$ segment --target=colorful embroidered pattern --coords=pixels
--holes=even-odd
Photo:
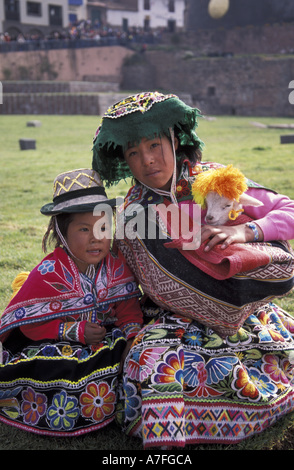
[[[121,405],[120,422],[127,434],[143,438],[145,448],[164,445],[183,446],[194,443],[234,443],[260,432],[294,409],[293,364],[290,360],[294,349],[294,321],[292,317],[273,304],[269,304],[248,318],[241,329],[234,335],[223,339],[211,330],[192,321],[164,312],[157,314],[152,322],[143,329],[136,339],[125,364],[123,389],[127,399]]]
[[[1,317],[1,337],[4,341],[3,345],[2,362],[0,366],[0,421],[22,429],[40,434],[61,436],[78,435],[99,429],[115,419],[117,396],[116,391],[120,361],[128,338],[136,334],[141,329],[141,313],[136,299],[139,295],[139,290],[130,271],[120,259],[111,253],[102,261],[97,270],[94,281],[78,271],[71,259],[61,248],[57,248],[32,271],[22,289],[19,290]],[[103,340],[93,346],[84,345],[83,328],[86,320],[104,325],[107,332]],[[61,319],[56,328],[56,340],[45,339],[34,342],[26,337],[18,327],[42,325],[46,330],[43,337],[47,338],[46,333],[55,331],[50,320]]]
[[[23,289],[17,293],[3,313],[0,324],[0,338],[5,338],[10,330],[20,324],[28,324],[38,321],[75,315],[83,315],[83,319],[91,318],[92,321],[100,320],[101,322],[114,323],[115,319],[112,310],[114,303],[140,296],[139,291],[131,273],[128,268],[124,267],[123,263],[112,254],[108,255],[101,264],[96,275],[94,288],[91,280],[84,275],[79,274],[76,266],[63,249],[57,248],[54,252],[46,257],[31,273],[28,280],[33,289]]]
[[[128,97],[110,107],[105,114],[104,117],[112,118],[116,119],[127,114],[132,113],[138,111],[142,113],[146,112],[155,104],[176,96],[171,94],[167,95],[162,94],[157,92],[145,92],[147,93],[142,93],[131,96]]]
[[[28,431],[46,435],[66,436],[83,434],[103,427],[114,420],[117,398],[116,394],[117,376],[120,359],[126,343],[123,335],[117,328],[108,333],[98,346],[93,348],[76,343],[60,342],[49,342],[39,345],[31,343],[20,352],[13,353],[6,347],[4,352],[3,363],[0,367],[0,421]],[[10,370],[9,375],[5,374],[7,366]]]
[[[195,266],[175,247],[167,250],[166,241],[139,238],[131,240],[118,240],[118,245],[139,281],[144,294],[149,298],[144,309],[150,321],[152,317],[152,301],[156,304],[154,317],[141,331],[135,340],[125,363],[123,384],[118,419],[123,429],[128,435],[139,437],[143,440],[144,448],[159,446],[172,446],[183,447],[188,444],[207,443],[235,443],[262,431],[284,415],[294,410],[294,391],[293,387],[294,369],[294,319],[269,301],[275,297],[289,291],[293,286],[292,254],[283,243],[273,242],[272,247],[279,249],[281,258],[289,256],[290,264],[279,265],[279,257],[267,266],[244,272],[220,281]],[[179,205],[186,200],[191,200],[191,185],[197,175],[212,168],[219,168],[218,164],[200,163],[193,168],[185,161],[177,183],[177,194]],[[141,204],[154,193],[137,185],[129,191],[124,204],[132,213],[132,201]],[[257,186],[248,181],[248,186]]]

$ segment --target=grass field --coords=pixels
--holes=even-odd
[[[0,186],[1,190],[0,211],[0,312],[4,309],[8,302],[11,294],[11,282],[19,272],[31,270],[42,258],[41,241],[48,219],[40,214],[40,207],[52,199],[53,180],[57,174],[70,169],[90,167],[92,156],[91,152],[93,136],[99,123],[99,117],[79,116],[0,116]],[[280,135],[290,132],[286,130],[255,127],[252,122],[257,121],[267,124],[287,124],[290,119],[280,118],[218,117],[214,120],[202,119],[198,129],[199,136],[203,139],[206,145],[202,160],[211,160],[226,164],[231,163],[237,166],[250,178],[270,188],[294,198],[294,145],[280,145]],[[140,442],[126,437],[113,425],[100,432],[73,439],[40,437],[0,424],[0,449],[55,450],[137,450],[142,448]],[[262,449],[283,448],[283,442],[289,446],[289,431],[294,423],[294,415],[289,415],[263,433],[235,446],[195,446],[191,449]],[[125,194],[131,181],[126,181],[108,190],[108,196],[113,197]],[[19,138],[36,138],[36,150],[20,151]],[[293,294],[283,299],[276,300],[282,307],[294,314]],[[27,127],[26,122],[37,119],[41,121],[41,127]]]

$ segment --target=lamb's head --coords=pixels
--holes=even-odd
[[[239,170],[231,165],[226,167],[222,167],[205,171],[199,174],[192,186],[193,200],[203,208],[207,207],[206,222],[211,225],[224,225],[230,219],[235,219],[242,210],[242,205],[258,206],[263,205],[261,202],[251,197],[246,194],[247,189],[246,178]]]
[[[242,210],[243,205],[248,206],[253,206],[257,207],[263,205],[263,203],[256,199],[244,193],[239,197],[239,202],[220,195],[216,192],[210,191],[206,196],[205,202],[206,202],[207,211],[205,219],[206,223],[210,225],[224,225],[230,219],[235,219]]]

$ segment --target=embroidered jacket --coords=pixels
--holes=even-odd
[[[123,331],[127,339],[133,337],[141,329],[142,321],[142,314],[139,304],[139,290],[131,272],[123,260],[110,252],[101,262],[93,281],[80,272],[73,261],[62,248],[56,248],[52,253],[45,257],[39,265],[34,268],[21,288],[6,308],[1,318],[0,325],[0,340],[4,341],[9,333],[14,328],[19,327],[25,335],[34,340],[45,339],[52,339],[59,340],[66,339],[84,343],[84,328],[87,321],[107,325],[115,325]]]

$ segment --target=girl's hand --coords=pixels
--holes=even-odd
[[[85,343],[91,345],[95,345],[102,341],[105,337],[106,331],[105,327],[102,327],[95,323],[86,322],[85,326],[84,335]]]
[[[252,230],[245,224],[229,226],[220,226],[204,225],[201,230],[201,243],[206,242],[204,241],[209,240],[205,248],[205,251],[210,251],[216,244],[221,244],[221,249],[225,249],[230,245],[234,243],[243,243],[250,242],[254,240],[254,234]],[[263,233],[261,229],[257,226],[259,234],[259,241],[263,241]]]

